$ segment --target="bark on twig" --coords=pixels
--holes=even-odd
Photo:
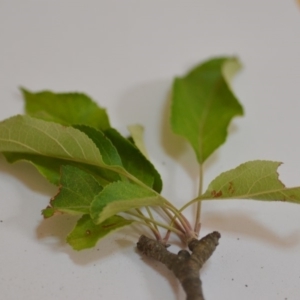
[[[200,270],[205,262],[206,262],[215,250],[220,238],[220,233],[216,232],[213,232],[199,240],[195,239],[189,240],[188,246],[191,252],[184,250],[179,251],[177,255],[168,251],[164,245],[157,241],[149,238],[143,235],[140,238],[137,244],[137,249],[147,256],[159,261],[166,265],[174,274],[181,284],[187,296],[186,300],[204,300],[201,281],[199,275]]]

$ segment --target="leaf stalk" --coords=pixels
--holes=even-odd
[[[182,236],[185,234],[179,230],[175,228],[164,224],[160,222],[155,220],[151,220],[151,219],[139,214],[132,212],[127,211],[125,213],[143,220],[148,222],[142,223],[143,224],[149,227],[149,225],[152,226],[149,223],[155,224],[160,227],[164,228],[173,232],[180,236]],[[160,240],[162,240],[161,238]],[[151,227],[150,228],[151,230]]]
[[[194,230],[197,235],[199,235],[201,224],[201,210],[202,202],[200,201],[198,201],[196,205],[196,216],[195,221]],[[198,196],[199,198],[202,194],[203,190],[203,164],[199,164],[199,181]]]

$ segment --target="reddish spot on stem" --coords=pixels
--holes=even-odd
[[[90,235],[91,233],[91,231],[90,230],[86,230],[86,235]]]
[[[214,189],[211,193],[211,195],[215,198],[221,197],[222,195],[222,191],[216,192]]]

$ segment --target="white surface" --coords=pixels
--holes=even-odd
[[[164,1],[0,1],[0,119],[23,112],[23,104],[17,87],[21,85],[33,90],[51,89],[55,91],[85,91],[110,112],[112,124],[124,133],[127,124],[139,122],[146,126],[146,142],[153,161],[165,180],[163,194],[179,205],[196,194],[197,172],[191,151],[168,133],[163,120],[166,113],[166,100],[173,76],[183,74],[193,65],[212,56],[238,54],[245,68],[235,79],[234,88],[246,111],[246,117],[234,120],[227,143],[206,164],[205,186],[218,174],[247,160],[258,159],[280,160],[286,163],[280,168],[281,176],[288,186],[300,185],[300,144],[299,139],[300,115],[300,6],[296,1],[268,0],[241,1],[237,0]],[[64,243],[64,237],[71,228],[72,220],[60,217],[43,222],[40,213],[56,190],[42,179],[32,167],[25,164],[8,165],[0,155],[0,237],[1,241],[0,262],[0,282],[1,300],[30,299],[185,299],[177,282],[164,267],[141,258],[133,249],[141,231],[124,230],[100,242],[95,249],[77,253]],[[206,299],[281,300],[300,299],[300,206],[284,203],[263,203],[252,201],[217,201],[203,203],[203,235],[212,230],[220,230],[222,234],[219,247],[202,271]]]

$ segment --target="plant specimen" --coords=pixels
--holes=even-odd
[[[0,150],[8,161],[12,163],[21,160],[31,162],[49,182],[58,186],[58,193],[50,200],[50,204],[41,212],[46,219],[58,214],[79,215],[78,223],[67,237],[67,241],[76,251],[94,247],[99,240],[111,232],[133,223],[148,227],[154,236],[141,235],[136,247],[144,254],[165,264],[179,280],[189,300],[204,299],[199,274],[201,267],[211,255],[218,244],[220,233],[214,232],[199,239],[201,226],[201,204],[203,200],[250,199],[272,201],[300,202],[300,187],[286,188],[278,178],[277,169],[281,163],[271,161],[259,160],[247,162],[216,177],[203,193],[203,165],[207,159],[226,140],[228,127],[233,117],[243,115],[243,108],[232,92],[230,85],[230,78],[239,67],[238,59],[229,57],[222,57],[209,60],[196,67],[185,76],[175,79],[172,87],[171,124],[172,131],[186,139],[194,150],[199,168],[199,194],[179,209],[162,195],[162,179],[149,159],[143,141],[143,127],[139,125],[129,126],[130,138],[123,137],[115,128],[111,127],[106,110],[98,106],[86,95],[79,93],[55,93],[48,91],[34,93],[22,88],[25,101],[26,114],[12,117],[0,123]],[[167,250],[171,234],[177,234],[182,241],[184,249],[175,254]],[[184,215],[184,210],[191,205],[195,206],[195,224],[191,224]]]

